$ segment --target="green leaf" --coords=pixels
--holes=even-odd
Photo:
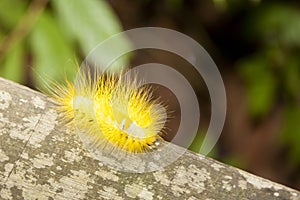
[[[3,26],[6,28],[11,29],[14,27],[24,14],[25,13],[27,4],[26,1],[20,0],[1,0],[0,3],[0,16],[1,26]]]
[[[240,65],[240,70],[239,68],[241,74],[245,80],[247,89],[248,102],[249,108],[250,113],[255,117],[261,117],[268,113],[272,107],[274,99],[275,99],[277,83],[272,71],[272,70],[268,65],[264,57],[257,56],[249,59],[245,59]]]
[[[17,43],[19,44],[15,46],[5,58],[3,65],[2,63],[3,68],[1,70],[1,76],[2,76],[13,81],[24,84],[25,71],[24,56],[24,48],[23,43]]]
[[[250,106],[250,112],[255,116],[262,116],[268,113],[272,107],[275,94],[275,80],[273,76],[269,74],[266,74],[262,79],[258,79],[255,83],[254,81],[250,86],[249,84],[248,94]]]
[[[298,9],[292,6],[281,4],[265,4],[269,6],[262,6],[258,12],[254,12],[250,19],[252,20],[248,23],[246,23],[248,27],[253,27],[254,33],[260,37],[263,37],[264,41],[268,44],[280,43],[284,45],[293,46],[300,46],[300,14]]]
[[[70,77],[73,76],[76,71],[74,62],[74,58],[75,54],[73,50],[73,45],[69,43],[64,37],[57,23],[53,18],[48,12],[44,12],[40,17],[38,21],[32,31],[30,35],[30,42],[32,47],[34,62],[34,67],[35,71],[34,76],[38,87],[42,87],[46,83],[38,77],[46,77],[46,80],[50,79],[54,80],[59,81],[63,79],[66,74]]]
[[[122,31],[121,26],[118,20],[109,6],[105,1],[101,0],[75,0],[69,1],[53,0],[54,7],[57,12],[60,21],[64,30],[68,33],[71,38],[78,41],[83,52],[86,57],[94,47],[101,42],[111,36]],[[129,50],[130,48],[129,44],[126,38],[121,38],[118,43],[112,46],[104,52],[98,55],[101,58],[96,61],[101,63],[101,59],[105,60],[105,58],[110,56],[114,51],[121,49],[125,49]],[[117,65],[122,66],[126,65],[128,62],[128,57],[124,56],[122,59],[118,60]]]

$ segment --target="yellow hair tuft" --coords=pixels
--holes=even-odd
[[[116,74],[112,73],[99,75],[95,73],[91,76],[91,72],[85,73],[79,70],[75,84],[67,81],[65,86],[56,84],[52,89],[52,95],[56,100],[58,104],[58,110],[62,112],[65,118],[69,120],[88,137],[92,136],[96,140],[92,143],[99,148],[104,148],[108,145],[133,153],[138,153],[147,151],[151,149],[157,140],[161,139],[160,135],[163,131],[167,116],[165,107],[157,100],[153,100],[151,88],[146,86],[140,87],[135,78],[131,81],[130,79],[122,77],[122,74]]]

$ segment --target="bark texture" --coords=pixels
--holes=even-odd
[[[84,147],[76,134],[71,130],[59,122],[58,117],[59,113],[54,109],[51,98],[20,85],[0,78],[0,199],[114,199],[118,200],[125,199],[143,199],[147,200],[158,199],[183,199],[194,200],[198,199],[213,200],[237,199],[241,200],[252,199],[285,199],[300,200],[300,192],[256,176],[195,153],[187,151],[176,161],[162,170],[148,173],[128,173],[114,170],[108,167],[98,160]]]

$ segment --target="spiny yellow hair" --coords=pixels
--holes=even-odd
[[[151,149],[157,140],[161,140],[160,135],[162,133],[167,116],[165,107],[157,100],[152,100],[151,87],[139,87],[135,77],[132,82],[129,78],[125,78],[120,74],[117,75],[112,73],[99,75],[95,72],[92,76],[90,72],[85,73],[79,70],[75,84],[67,81],[65,86],[56,84],[52,89],[52,93],[57,102],[57,109],[63,113],[64,117],[70,121],[88,137],[92,136],[94,145],[100,148],[104,148],[108,145],[130,152],[135,153],[143,152]]]

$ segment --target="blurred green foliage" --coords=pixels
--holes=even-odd
[[[252,39],[256,40],[258,45],[257,50],[252,54],[241,59],[238,65],[239,72],[244,79],[247,87],[249,111],[254,118],[261,118],[267,115],[278,105],[282,105],[285,112],[284,120],[285,120],[281,136],[282,142],[291,148],[289,149],[291,161],[300,164],[300,146],[298,143],[300,140],[300,125],[299,127],[300,113],[299,107],[300,93],[300,14],[299,9],[290,4],[284,4],[266,3],[254,11],[245,22],[245,28]]]
[[[243,1],[235,0],[213,0],[214,4],[223,14],[230,23],[237,23],[237,29],[233,29],[231,35],[236,36],[231,42],[243,42],[243,45],[252,49],[246,49],[246,53],[235,52],[239,57],[234,57],[233,62],[235,65],[234,69],[245,83],[246,89],[248,110],[254,122],[260,123],[274,112],[281,112],[283,109],[283,125],[278,138],[278,142],[283,148],[288,150],[290,157],[290,161],[296,166],[300,164],[300,128],[299,124],[300,116],[300,17],[300,9],[291,1],[274,1],[252,0]],[[204,136],[199,134],[189,149],[198,152]],[[234,157],[230,157],[226,161],[234,165],[243,166],[241,159],[237,163]],[[228,45],[224,48],[226,52],[231,50],[231,46]],[[225,29],[223,34],[228,34]],[[235,71],[230,72],[235,74]]]
[[[23,84],[27,84],[39,88],[43,88],[45,84],[45,80],[49,79],[59,81],[63,80],[67,75],[67,78],[73,78],[78,66],[77,62],[81,62],[95,46],[107,38],[122,31],[122,29],[119,21],[106,1],[91,0],[87,1],[81,0],[64,1],[58,0],[52,0],[44,7],[40,8],[42,11],[33,23],[33,25],[25,36],[16,42],[11,44],[10,48],[5,50],[5,54],[0,57],[0,62],[1,66],[0,71],[1,76]],[[28,23],[28,21],[21,22],[25,16],[37,11],[33,9],[30,10],[30,5],[36,3],[38,5],[41,0],[28,1],[14,0],[0,0],[0,38],[3,42],[4,38],[9,36],[20,23]],[[31,80],[32,83],[28,83],[28,75]],[[119,45],[128,45],[125,42]],[[121,62],[126,62],[126,59]]]

